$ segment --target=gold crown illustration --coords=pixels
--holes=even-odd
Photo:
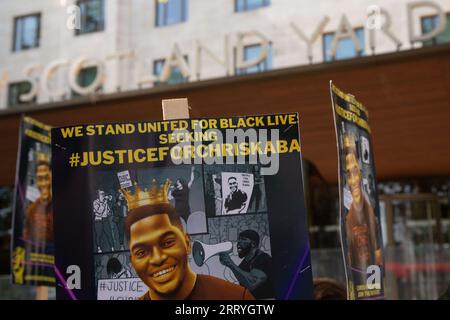
[[[171,180],[167,179],[164,184],[158,185],[156,179],[153,179],[150,189],[143,189],[135,183],[135,192],[133,193],[124,189],[118,190],[125,196],[128,206],[128,211],[144,206],[150,205],[161,204],[169,204],[168,196],[168,192],[171,185]]]
[[[37,162],[39,163],[41,162],[50,163],[50,156],[48,154],[41,152],[36,152],[37,158]]]
[[[345,135],[344,140],[344,146],[345,148],[356,149],[355,137],[352,135]]]

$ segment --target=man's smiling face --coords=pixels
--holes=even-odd
[[[51,172],[49,166],[46,164],[42,164],[37,166],[36,176],[37,178],[37,185],[40,192],[40,196],[42,200],[47,201],[51,198]]]
[[[230,178],[229,181],[228,181],[231,192],[232,193],[236,192],[238,188],[238,186],[237,179],[233,178]]]
[[[348,186],[349,186],[355,204],[359,205],[362,201],[361,176],[361,171],[358,162],[354,153],[349,153],[346,157],[346,166]]]
[[[188,254],[190,253],[191,247],[188,236],[170,222],[168,214],[156,214],[135,222],[130,229],[130,241],[131,261],[135,269],[139,276],[150,289],[160,295],[170,297],[177,294],[184,281],[188,267]]]

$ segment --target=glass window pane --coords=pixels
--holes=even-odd
[[[447,23],[443,32],[433,39],[423,41],[423,46],[429,46],[437,44],[446,43],[450,42],[450,14],[446,14],[446,19]],[[422,34],[428,33],[434,30],[439,24],[439,17],[436,15],[432,16],[422,17],[421,24]]]
[[[338,60],[351,58],[355,56],[355,47],[353,41],[350,39],[343,39],[339,41],[338,47],[336,53],[336,59]]]
[[[96,30],[97,23],[96,19],[94,5],[93,7],[92,3],[88,3],[86,9],[86,31],[88,32],[92,32]]]
[[[181,4],[182,20],[180,21],[184,22],[187,21],[188,11],[188,0],[180,0]]]
[[[77,80],[78,85],[82,87],[87,87],[93,83],[97,76],[97,67],[93,66],[94,67],[86,67],[81,69],[78,75]],[[72,93],[72,97],[81,97],[82,95],[72,90],[71,95]],[[101,91],[101,87],[97,89],[97,91]]]
[[[330,52],[332,43],[333,42],[334,34],[325,34],[323,37],[323,47],[324,61],[326,62],[331,61],[331,56]]]
[[[23,19],[23,37],[22,44],[23,48],[31,48],[36,46],[37,38],[38,23],[37,18],[36,16],[31,16]]]
[[[164,18],[165,16],[166,6],[167,8],[166,4],[162,3],[161,4],[158,0],[157,2],[156,9],[156,25],[159,26],[165,25]]]
[[[349,38],[340,40],[336,54],[336,60],[352,58],[358,56],[358,52],[356,50],[355,44],[352,39]],[[362,28],[355,30],[355,32],[357,37],[360,43],[362,50],[361,54],[364,54],[364,32]]]
[[[438,16],[436,15],[434,16],[422,17],[421,22],[422,35],[431,32],[435,27],[438,23]],[[426,46],[430,46],[435,44],[435,39],[429,39],[431,40],[423,41],[423,45]]]
[[[87,4],[84,2],[79,2],[78,5],[80,9],[80,16],[81,14],[80,20],[80,24],[81,22],[79,33],[85,33],[86,31],[86,18]]]
[[[13,85],[10,85],[8,93],[8,105],[11,106],[17,105],[18,87]]]
[[[253,46],[249,46],[244,48],[244,59],[246,60],[250,60],[256,58],[257,58],[260,53],[261,49],[261,46],[259,45],[255,45]]]
[[[175,67],[171,68],[171,73],[169,78],[166,83],[169,84],[175,84],[187,82],[187,80],[183,75],[181,71],[178,67]],[[154,75],[157,77],[161,74],[164,67],[165,59],[160,59],[162,60],[158,60],[154,61]],[[188,57],[184,56],[185,61],[188,62]],[[156,82],[155,85],[158,85],[162,83]]]
[[[168,12],[169,12],[167,24],[174,24],[178,22],[182,21],[181,8],[181,4],[180,0],[169,0],[167,4],[168,6]]]
[[[262,7],[270,5],[270,0],[236,0],[235,3],[235,11],[238,12],[254,10],[259,8]]]
[[[86,87],[93,83],[97,75],[97,67],[89,67],[87,68],[83,68],[80,72],[78,76],[78,82],[80,86],[85,87]]]
[[[272,68],[272,47],[270,44],[269,53],[268,51],[268,56],[265,62],[265,70],[271,70]]]
[[[259,45],[255,45],[257,46],[253,46],[245,47],[244,50],[244,57],[245,61],[248,61],[256,59],[260,54],[261,50],[261,46]],[[245,73],[254,73],[260,71],[260,64],[245,69]]]
[[[235,0],[235,11],[237,12],[241,12],[245,10],[245,0]]]
[[[160,2],[156,0],[156,26],[164,26],[171,25],[186,21],[188,13],[188,0],[169,0],[166,2]]]
[[[180,83],[184,82],[184,78],[182,74],[180,69],[177,67],[173,68],[172,69],[171,74],[168,82],[171,84]]]
[[[31,89],[31,84],[28,82],[20,82],[18,83],[13,83],[9,85],[8,92],[8,104],[10,107],[18,105],[25,104],[30,103],[28,102],[24,102],[20,101],[20,95],[28,93]],[[35,102],[37,98],[35,98],[30,102]]]
[[[355,30],[356,35],[359,41],[361,48],[361,50],[359,54],[362,56],[365,55],[365,32],[364,28],[359,28]],[[354,52],[357,54],[358,54],[358,52]]]
[[[437,36],[437,42],[438,44],[443,43],[449,43],[450,41],[450,12],[446,17],[446,22],[447,20],[446,26],[444,32],[443,32]]]
[[[335,57],[336,60],[339,60],[353,58],[358,56],[358,52],[356,50],[355,44],[351,38],[346,38],[340,40],[337,47]],[[330,33],[323,36],[324,61],[328,62],[332,60],[330,51],[335,35]],[[355,29],[355,33],[359,41],[361,46],[361,50],[360,55],[365,55],[365,43],[364,28],[359,28]]]
[[[20,17],[15,19],[15,26],[14,43],[13,50],[16,51],[38,47],[39,45],[39,23],[40,15],[31,15],[29,16]]]
[[[76,31],[76,35],[93,32],[100,31],[104,30],[104,0],[79,0],[76,4],[80,7],[81,21],[81,29]]]
[[[266,59],[265,59],[257,65],[242,69],[236,69],[236,75],[254,73],[269,70],[272,68],[272,48],[269,44],[269,48]],[[247,61],[257,59],[260,55],[262,49],[261,45],[252,45],[244,47],[244,60]]]
[[[253,10],[258,8],[262,6],[263,5],[263,1],[261,0],[247,0],[247,10]]]
[[[158,60],[154,62],[154,72],[153,72],[155,76],[159,76],[161,74],[164,63],[164,60]]]
[[[22,21],[21,19],[17,19],[16,21],[15,28],[15,34],[14,47],[14,51],[17,51],[21,49],[21,39],[23,31],[22,30]]]
[[[426,17],[422,18],[421,23],[422,21],[422,34],[425,34],[432,31],[438,21],[438,17],[436,16],[432,16],[430,17]]]

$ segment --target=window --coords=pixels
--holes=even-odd
[[[13,189],[10,187],[0,187],[0,274],[8,274],[11,272],[10,267],[10,263],[6,263],[10,260],[9,253],[9,249],[11,240],[12,230],[12,222],[13,200]],[[8,294],[8,290],[5,287],[0,295],[0,299],[4,299],[12,296]]]
[[[360,53],[357,52],[355,46],[354,42],[349,38],[341,39],[338,44],[336,52],[335,58],[333,59],[330,54],[330,50],[334,39],[335,33],[328,33],[323,35],[323,52],[324,62],[328,62],[334,60],[340,60],[352,58],[359,56],[365,55],[365,43],[364,28],[358,28],[354,30],[354,31],[360,43],[362,49]]]
[[[175,84],[184,83],[188,81],[188,79],[184,77],[180,69],[176,67],[174,68],[175,67],[171,68],[171,73],[168,81],[164,82],[158,82],[160,81],[155,82],[155,86],[158,86],[164,84]],[[154,66],[153,64],[154,72],[154,76],[158,77],[161,74],[164,67],[165,59],[154,60]],[[188,57],[184,55],[184,59],[188,62]]]
[[[430,40],[423,41],[423,46],[429,46],[444,43],[450,42],[450,13],[448,13],[446,17],[447,21],[446,26],[444,31],[434,38]],[[422,34],[425,34],[434,30],[439,23],[439,18],[437,15],[421,17],[421,24]]]
[[[237,75],[247,74],[260,72],[265,71],[272,69],[272,47],[270,44],[269,47],[266,59],[265,59],[258,64],[254,66],[249,67],[240,69],[236,68],[235,73]],[[259,57],[262,49],[262,47],[259,43],[255,45],[244,46],[244,61],[254,60]],[[236,58],[236,53],[235,56]]]
[[[36,102],[36,97],[31,101],[30,102],[26,102],[20,101],[20,96],[29,92],[30,92],[31,88],[31,84],[26,81],[22,81],[24,82],[18,82],[9,84],[8,91],[8,106],[11,107],[19,105],[31,104]]]
[[[78,0],[77,5],[80,9],[80,29],[76,29],[75,34],[78,35],[95,32],[102,31],[104,30],[104,0]]]
[[[86,87],[92,84],[95,80],[97,76],[97,67],[93,66],[95,67],[90,67],[82,68],[79,73],[77,79],[77,83],[82,87]],[[81,95],[74,91],[72,91],[72,97],[80,97]],[[97,91],[98,91],[102,90],[101,89],[100,87]]]
[[[241,12],[254,10],[263,7],[269,6],[271,1],[272,0],[235,0],[235,12]]]
[[[19,17],[14,18],[14,36],[13,51],[19,51],[39,47],[40,33],[40,14],[35,14]]]
[[[187,16],[188,0],[156,0],[156,26],[158,27],[171,25],[187,21]]]

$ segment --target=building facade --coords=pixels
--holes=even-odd
[[[450,94],[450,38],[450,1],[386,0],[373,1],[327,0],[131,0],[60,0],[19,1],[3,0],[0,15],[0,138],[2,161],[0,168],[0,248],[0,274],[9,273],[9,228],[12,210],[11,191],[14,184],[20,117],[24,113],[52,126],[65,126],[83,123],[149,120],[161,119],[161,99],[189,97],[191,117],[209,117],[280,112],[298,112],[301,120],[302,152],[304,162],[309,231],[315,276],[330,276],[344,281],[338,225],[336,141],[328,92],[330,78],[344,90],[352,93],[369,109],[380,194],[388,287],[387,297],[394,299],[436,299],[449,282],[450,214]]]
[[[106,0],[41,0],[31,2],[5,1],[0,12],[0,38],[3,45],[0,49],[0,108],[4,109],[23,104],[43,104],[70,100],[82,96],[95,96],[158,86],[226,77],[311,64],[327,63],[332,61],[413,49],[450,41],[450,2],[441,0],[427,1],[401,0],[355,1],[345,0],[302,1],[282,0],[138,0],[128,1]]]

